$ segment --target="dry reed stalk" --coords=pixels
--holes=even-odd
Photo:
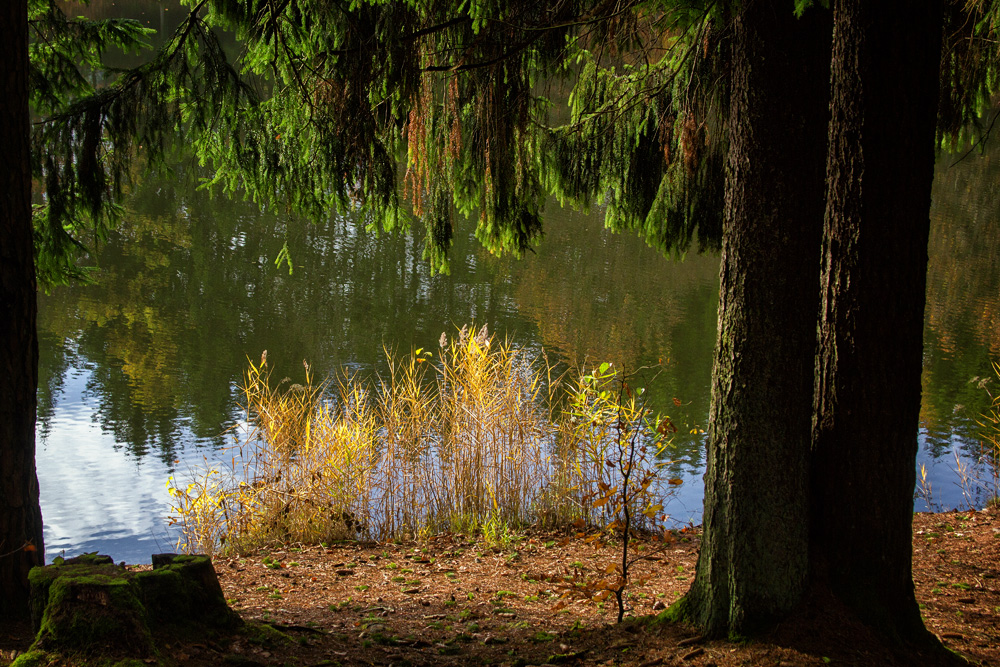
[[[523,349],[489,335],[487,331],[463,328],[450,342],[443,335],[437,358],[422,349],[401,358],[387,351],[389,371],[373,391],[355,377],[341,377],[332,392],[329,383],[314,383],[307,364],[304,385],[271,384],[265,353],[259,365],[250,363],[244,379],[245,412],[244,435],[235,439],[228,468],[210,467],[183,489],[174,482],[170,488],[188,550],[242,552],[272,542],[320,542],[357,538],[384,540],[417,537],[442,531],[481,532],[499,536],[535,523],[554,528],[584,524],[605,526],[607,509],[595,508],[589,502],[612,475],[605,465],[613,435],[606,405],[596,405],[580,383],[571,392],[569,415],[594,413],[583,423],[571,423],[560,415],[553,419],[551,368]]]

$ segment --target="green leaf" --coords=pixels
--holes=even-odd
[[[289,276],[293,274],[293,266],[289,248],[286,240],[274,261],[275,266],[280,268],[280,267],[283,262],[287,264]]]

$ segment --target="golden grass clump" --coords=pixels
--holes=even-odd
[[[344,375],[334,382],[315,383],[307,363],[304,384],[272,383],[266,356],[246,370],[242,391],[246,400],[244,424],[236,432],[228,465],[208,466],[183,487],[171,478],[168,485],[187,551],[242,553],[272,542],[322,543],[345,539],[384,540],[425,536],[444,531],[479,533],[495,541],[525,526],[566,527],[605,521],[608,508],[593,499],[614,482],[609,447],[622,440],[616,424],[614,395],[595,384],[594,376],[570,389],[569,407],[554,416],[552,397],[559,383],[541,356],[490,335],[486,329],[463,329],[449,341],[443,334],[437,357],[421,348],[401,358],[387,351],[389,373],[372,384]],[[605,373],[602,381],[610,384],[614,374]]]

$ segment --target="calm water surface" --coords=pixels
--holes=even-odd
[[[686,481],[666,509],[676,521],[700,521],[704,436],[685,432],[706,427],[718,292],[718,259],[692,252],[684,261],[667,260],[632,237],[613,235],[603,229],[600,216],[548,208],[545,242],[522,260],[492,257],[477,245],[467,224],[459,230],[450,275],[431,276],[422,258],[422,235],[369,235],[356,218],[340,217],[314,224],[194,190],[194,169],[181,164],[170,177],[149,177],[130,199],[128,221],[96,254],[97,284],[57,289],[40,299],[39,332],[41,344],[38,438],[38,464],[48,557],[97,550],[131,562],[146,562],[150,553],[172,549],[177,536],[168,525],[167,480],[224,456],[225,433],[239,417],[237,385],[248,358],[258,359],[264,349],[277,377],[301,378],[303,358],[322,376],[344,367],[371,374],[384,367],[383,345],[406,351],[413,347],[434,348],[441,334],[473,321],[570,366],[607,360],[630,368],[662,362],[665,366],[652,395],[681,428],[674,471]],[[956,451],[964,463],[978,459],[979,415],[989,403],[993,359],[1000,359],[1000,152],[949,166],[953,158],[942,158],[935,183],[928,298],[920,461],[927,465],[935,509],[966,504],[954,472]],[[286,241],[292,253],[294,272],[276,268],[273,261]]]

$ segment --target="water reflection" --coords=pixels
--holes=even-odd
[[[979,416],[989,407],[989,389],[996,393],[1000,386],[991,366],[991,360],[1000,360],[1000,152],[994,143],[984,155],[975,153],[960,161],[957,156],[944,156],[938,161],[933,192],[932,225],[929,250],[927,306],[921,421],[923,426],[921,459],[930,467],[936,502],[944,509],[964,503],[961,491],[956,485],[954,453],[973,461],[981,455],[981,431]],[[980,471],[985,478],[993,476],[990,470]]]
[[[169,175],[147,178],[130,199],[128,221],[93,258],[100,268],[96,285],[61,288],[41,298],[39,322],[42,345],[39,438],[49,458],[40,457],[39,466],[49,543],[89,545],[109,530],[131,530],[137,545],[124,558],[146,559],[151,533],[162,541],[167,502],[162,490],[167,474],[186,471],[225,442],[224,432],[235,422],[240,374],[247,361],[268,349],[270,366],[295,377],[306,358],[320,376],[346,366],[364,373],[384,370],[384,348],[433,347],[441,333],[474,321],[537,351],[547,350],[562,367],[609,360],[630,369],[662,362],[666,368],[652,397],[682,427],[675,473],[697,480],[701,463],[701,428],[706,415],[717,296],[717,259],[695,256],[682,263],[668,262],[634,238],[611,235],[601,228],[601,217],[552,210],[545,243],[523,261],[490,256],[472,237],[471,224],[457,236],[451,276],[431,276],[422,258],[423,236],[369,234],[352,218],[336,217],[313,224],[196,190],[197,169],[182,163]],[[128,462],[134,478],[103,477],[84,466],[61,466],[60,453],[78,443],[89,461]],[[134,513],[153,518],[158,530],[131,528],[92,491],[95,484],[114,489]],[[695,480],[677,502],[686,519],[700,511],[700,486]],[[287,242],[294,271],[275,267],[274,259]],[[60,488],[89,488],[90,498],[58,499]]]
[[[147,561],[149,553],[171,548],[173,539],[167,534],[162,509],[168,499],[163,483],[168,473],[162,462],[131,456],[120,456],[110,449],[108,432],[97,422],[88,392],[90,370],[84,366],[70,369],[63,377],[56,419],[49,420],[47,431],[38,443],[37,462],[42,481],[46,547],[49,560],[57,555],[99,550],[121,559]]]
[[[423,235],[374,235],[349,216],[309,224],[284,212],[263,211],[248,202],[214,198],[195,188],[200,173],[194,164],[182,162],[169,174],[148,177],[130,198],[128,221],[97,253],[98,283],[58,289],[40,300],[39,470],[49,552],[103,549],[129,561],[141,561],[173,542],[163,518],[168,513],[165,479],[217,455],[236,416],[239,378],[247,360],[268,349],[271,367],[294,378],[307,358],[320,376],[345,366],[366,374],[384,369],[384,348],[433,347],[442,332],[475,321],[530,348],[549,352],[564,367],[610,360],[629,370],[664,363],[651,399],[680,426],[671,474],[687,481],[668,510],[682,520],[699,520],[701,501],[701,474],[718,294],[717,258],[691,254],[683,263],[666,260],[631,236],[613,236],[601,228],[601,217],[549,208],[545,242],[521,262],[483,252],[466,225],[457,235],[451,276],[431,276],[422,258]],[[930,254],[920,461],[928,465],[938,508],[964,504],[955,480],[953,453],[972,461],[980,451],[977,417],[990,403],[986,389],[999,387],[989,363],[1000,356],[1000,155],[993,151],[949,167],[954,158],[942,158],[935,181]],[[274,267],[274,259],[287,243],[295,270]]]

